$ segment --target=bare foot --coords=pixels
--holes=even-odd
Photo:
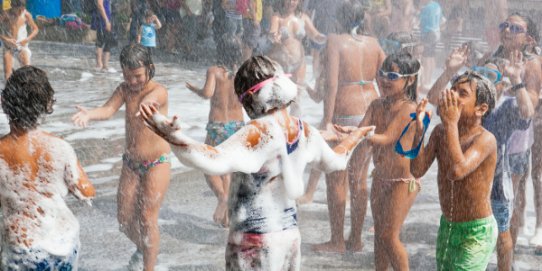
[[[296,201],[298,205],[309,204],[313,202],[313,195],[308,193],[305,194],[296,200]]]
[[[320,244],[316,244],[312,245],[312,250],[316,252],[325,252],[340,253],[342,254],[346,252],[346,247],[344,242],[341,243],[343,244],[335,244],[330,241]]]
[[[349,237],[349,241],[348,239],[345,244],[346,248],[349,252],[352,252],[356,253],[361,252],[363,248],[363,244],[361,240],[351,240]]]
[[[221,225],[226,227],[227,225],[228,220],[227,215],[227,201],[221,200],[219,200],[217,206],[213,215],[213,219],[215,223],[221,224]],[[224,223],[225,221],[226,223],[226,224]]]

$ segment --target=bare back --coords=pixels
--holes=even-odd
[[[214,67],[209,70],[214,73],[216,80],[215,91],[211,98],[209,118],[209,121],[220,122],[225,123],[231,121],[243,121],[243,117],[242,106],[237,97],[234,90],[234,76],[223,67]]]
[[[338,35],[329,35],[328,61],[330,62],[328,76],[328,84],[330,88],[336,83],[337,89],[333,116],[364,115],[370,104],[378,95],[372,82],[376,77],[379,68],[385,56],[376,39],[366,36],[357,35],[354,37],[349,34],[342,34]],[[334,61],[334,57],[339,59]],[[338,60],[338,67],[336,64]]]

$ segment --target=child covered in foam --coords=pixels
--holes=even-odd
[[[87,201],[90,206],[90,199],[95,196],[95,191],[79,163],[73,148],[64,140],[38,129],[40,115],[53,113],[54,91],[48,81],[45,72],[32,66],[26,66],[13,73],[2,92],[2,107],[9,119],[10,133],[0,138],[0,202],[3,216],[2,225],[2,253],[1,270],[77,270],[77,263],[80,245],[79,240],[79,223],[62,198],[70,193],[79,199]]]
[[[298,119],[289,115],[288,108],[297,95],[297,87],[284,73],[278,64],[266,57],[258,56],[248,60],[239,68],[234,81],[235,91],[252,121],[221,144],[215,147],[197,142],[182,133],[176,116],[172,122],[162,115],[151,105],[143,105],[140,111],[150,127],[171,143],[174,154],[183,162],[197,168],[208,174],[218,175],[233,173],[229,197],[230,231],[226,253],[226,270],[300,270],[300,235],[297,225],[297,215],[295,199],[304,193],[302,174],[307,164],[312,163],[326,172],[345,169],[352,150],[356,147],[365,135],[375,128],[366,127],[355,130],[332,150],[317,129]]]

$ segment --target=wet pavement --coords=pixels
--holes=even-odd
[[[93,47],[86,45],[74,45],[46,42],[33,42],[30,47],[33,51],[33,64],[47,71],[56,93],[57,102],[54,113],[46,118],[42,128],[63,137],[74,146],[81,161],[97,188],[97,196],[91,208],[71,198],[68,199],[81,224],[81,244],[80,270],[126,270],[128,261],[136,248],[118,229],[116,217],[116,192],[124,141],[124,113],[123,109],[110,120],[92,123],[87,129],[75,127],[70,120],[77,104],[93,107],[103,104],[122,80],[122,73],[94,73]],[[157,270],[224,270],[224,253],[227,230],[216,225],[211,218],[217,201],[206,184],[202,174],[181,165],[178,161],[174,161],[171,184],[160,214],[161,246]],[[374,270],[373,240],[375,235],[368,229],[372,226],[372,219],[368,210],[363,231],[364,250],[354,254],[315,253],[310,250],[311,244],[327,241],[330,233],[325,194],[325,182],[321,180],[313,203],[299,207],[299,222],[302,239],[302,270]],[[157,72],[155,80],[165,85],[169,90],[170,114],[179,114],[183,123],[183,127],[188,134],[201,141],[204,137],[209,104],[185,88],[184,82],[188,80],[199,85],[203,85],[206,69],[212,62],[210,57],[198,62],[180,60],[179,56],[161,55],[156,62]],[[409,254],[411,270],[435,270],[435,246],[440,212],[436,182],[436,169],[435,164],[423,179],[423,187],[403,226],[401,239],[405,244]],[[542,256],[536,256],[533,248],[527,246],[529,237],[534,233],[534,212],[532,204],[532,196],[528,196],[528,202],[525,228],[519,239],[516,256],[518,266],[523,270],[541,270]],[[318,124],[322,115],[322,106],[314,103],[306,95],[301,103],[305,113],[304,119],[314,125]],[[7,120],[4,115],[0,113],[0,134],[8,132]],[[118,54],[114,52],[112,66],[119,71]],[[496,255],[493,255],[489,270],[495,270]],[[345,225],[348,230],[350,218],[348,209]],[[532,195],[532,186],[528,180],[528,195]]]

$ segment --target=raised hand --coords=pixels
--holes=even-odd
[[[426,111],[426,107],[428,102],[429,101],[425,98],[418,103],[416,110],[416,121],[417,127],[419,130],[423,130],[423,118],[424,120],[426,113],[430,118],[432,114],[432,112],[430,111]]]
[[[81,106],[78,105],[74,107],[79,110],[79,112],[73,115],[71,119],[74,124],[80,127],[87,127],[90,119],[90,117],[87,109]]]
[[[518,50],[516,50],[511,56],[508,63],[505,66],[503,70],[504,72],[503,76],[509,77],[512,84],[516,84],[520,83],[525,72],[525,62],[523,58],[523,54]]]
[[[446,68],[452,71],[456,72],[464,66],[465,66],[468,60],[469,50],[468,46],[464,46],[457,48],[452,50],[452,51],[446,60]]]
[[[157,108],[153,105],[145,104],[141,104],[139,112],[145,123],[150,129],[158,135],[162,137],[167,141],[173,144],[180,145],[184,145],[184,142],[182,142],[177,138],[173,136],[174,133],[181,130],[180,123],[177,116],[174,116],[171,120],[167,119],[164,115],[160,114]]]
[[[443,124],[457,124],[461,115],[462,109],[464,105],[459,103],[457,95],[455,91],[449,90],[448,89],[442,93],[439,102],[439,113]]]
[[[188,82],[186,82],[186,87],[190,90],[195,92],[199,92],[201,90],[199,89],[195,86],[192,84]]]

